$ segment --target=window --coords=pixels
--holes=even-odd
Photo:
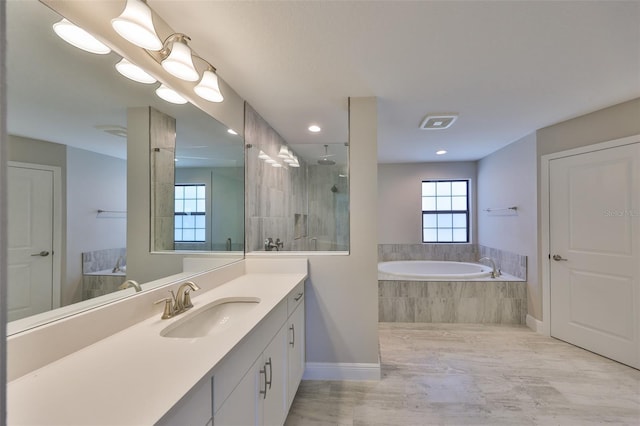
[[[422,215],[423,243],[469,243],[469,213],[468,180],[430,180],[422,182]]]
[[[206,213],[205,184],[181,184],[175,186],[175,204],[174,213],[175,225],[174,240],[177,242],[206,242],[206,228],[205,223]]]

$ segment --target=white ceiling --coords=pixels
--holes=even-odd
[[[290,143],[338,143],[348,141],[347,97],[377,96],[379,101],[379,162],[409,162],[477,160],[540,128],[640,96],[640,1],[257,1],[149,0],[148,4],[176,30],[192,37],[191,47],[218,68],[218,74],[243,97]],[[448,130],[418,130],[418,126],[426,114],[458,112],[458,121]],[[307,132],[306,127],[317,122],[324,130],[318,135]],[[448,149],[448,155],[436,157],[436,149]]]

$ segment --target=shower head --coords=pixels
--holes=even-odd
[[[329,156],[334,156],[329,154],[328,153],[328,145],[324,145],[325,149],[325,155],[320,159],[316,162],[320,165],[334,165],[336,164],[335,161],[328,159]]]

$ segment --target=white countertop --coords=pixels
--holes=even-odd
[[[175,404],[284,299],[293,288],[307,277],[302,273],[249,273],[199,295],[192,293],[194,308],[187,312],[167,320],[161,320],[159,314],[13,381],[7,384],[8,425],[139,425],[156,423]],[[198,308],[218,299],[228,297],[258,297],[262,301],[238,322],[218,333],[197,339],[181,339],[161,337],[159,332],[173,322],[195,313]]]

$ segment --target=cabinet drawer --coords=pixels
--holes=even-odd
[[[304,281],[302,281],[290,292],[287,298],[288,314],[289,317],[304,298],[304,293],[305,289],[304,285]]]

